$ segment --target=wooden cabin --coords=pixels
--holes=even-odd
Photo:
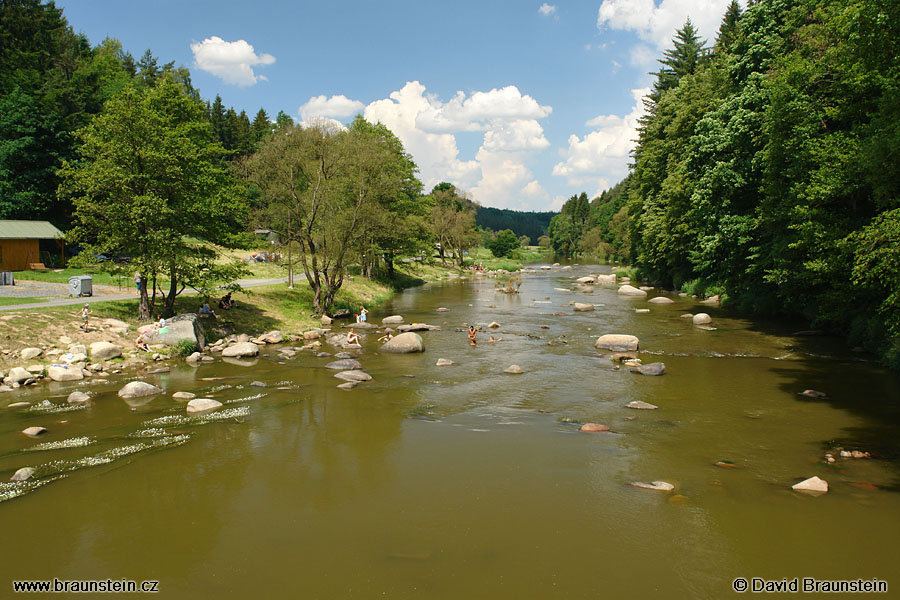
[[[47,221],[0,220],[0,271],[17,271],[44,269],[40,255],[40,240],[57,240],[62,255],[64,248],[64,233]]]

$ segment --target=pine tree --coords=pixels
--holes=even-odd
[[[272,132],[272,125],[269,120],[267,112],[261,108],[256,115],[251,127],[254,141],[257,145],[262,142],[263,139]]]
[[[658,102],[661,95],[665,92],[676,87],[682,77],[694,73],[707,54],[706,40],[701,41],[697,30],[688,17],[683,27],[677,30],[673,42],[673,48],[664,51],[664,58],[659,60],[662,66],[658,72],[653,73],[657,78],[650,96],[654,103]]]

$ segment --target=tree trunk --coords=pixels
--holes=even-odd
[[[390,251],[384,254],[384,258],[387,268],[387,275],[389,280],[393,280],[395,275],[393,256]]]
[[[149,299],[147,291],[147,280],[142,275],[139,279],[140,294],[140,298],[138,319],[142,321],[150,320],[150,312]]]
[[[165,299],[164,317],[168,318],[174,316],[174,305],[177,293],[176,264],[174,260],[170,264],[170,289],[168,294]]]

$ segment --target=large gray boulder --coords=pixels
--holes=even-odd
[[[675,302],[668,297],[662,296],[658,296],[648,300],[649,303],[660,304],[667,304]]]
[[[586,312],[593,311],[596,307],[590,303],[579,303],[575,302],[573,306],[574,311],[579,312]]]
[[[640,410],[653,410],[658,409],[658,406],[639,400],[629,402],[626,406],[628,408]]]
[[[364,382],[369,381],[373,378],[368,374],[361,370],[349,370],[336,373],[334,377],[345,381]]]
[[[418,331],[439,331],[441,327],[422,323],[414,323],[406,325],[401,325],[396,329],[402,333]]]
[[[281,343],[284,338],[283,333],[279,330],[273,330],[258,337],[258,339],[267,344],[274,344]]]
[[[69,381],[75,381],[83,379],[84,375],[81,369],[75,366],[61,365],[51,365],[48,369],[48,376],[51,380],[60,382]]]
[[[399,324],[403,323],[404,318],[400,315],[392,315],[382,319],[382,324]]]
[[[602,285],[615,285],[617,282],[617,276],[614,274],[605,275],[601,274],[596,276],[596,283]]]
[[[122,398],[135,398],[158,394],[162,393],[162,389],[158,387],[143,381],[132,381],[118,391],[118,396]]]
[[[25,361],[30,360],[38,356],[43,352],[41,348],[33,347],[28,347],[30,348],[25,348],[20,351],[20,355],[21,359]]]
[[[342,359],[335,361],[331,362],[325,365],[326,368],[338,370],[357,370],[362,368],[362,364],[353,359]]]
[[[101,341],[90,344],[90,356],[93,361],[105,360],[120,357],[122,356],[122,349],[118,346],[109,342]]]
[[[22,467],[16,471],[10,479],[10,481],[24,481],[30,478],[35,472],[35,468],[31,467]]]
[[[398,335],[389,340],[381,347],[381,351],[391,353],[409,353],[424,352],[425,348],[422,338],[418,334],[411,332],[406,332]]]
[[[20,384],[34,376],[27,369],[20,367],[13,367],[10,371],[7,377],[10,381]]]
[[[166,320],[165,333],[160,333],[160,329],[152,328],[144,333],[144,337],[149,345],[161,344],[173,346],[185,340],[196,343],[200,347],[205,346],[205,338],[199,316],[194,313],[185,313]]]
[[[89,402],[91,398],[90,394],[80,391],[73,391],[67,398],[67,402],[71,404],[84,404]]]
[[[595,347],[599,349],[607,349],[618,352],[637,351],[639,344],[639,340],[636,336],[619,334],[607,334],[599,337],[595,343]]]
[[[189,401],[186,406],[186,412],[189,414],[194,414],[206,412],[216,409],[224,405],[222,403],[212,399],[204,398],[197,398]]]
[[[647,295],[646,291],[639,289],[627,284],[620,286],[618,292],[619,295],[632,296],[640,296],[642,297]]]
[[[576,282],[582,284],[593,284],[596,282],[595,281],[594,277],[589,276],[585,276],[577,279]]]
[[[706,313],[698,313],[693,315],[692,319],[693,325],[702,325],[710,323],[712,320],[710,316]]]
[[[629,368],[631,372],[644,375],[657,376],[664,375],[666,370],[664,362],[655,362],[654,363],[644,364]]]
[[[245,357],[258,355],[259,351],[259,346],[252,342],[246,341],[248,342],[240,342],[225,348],[222,352],[222,357]]]

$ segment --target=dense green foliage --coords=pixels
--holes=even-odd
[[[702,291],[724,290],[732,301],[750,310],[803,314],[816,324],[844,331],[854,343],[862,344],[900,365],[898,302],[900,283],[900,180],[896,175],[900,162],[900,3],[883,0],[758,0],[742,13],[736,2],[728,8],[715,43],[707,51],[688,25],[676,34],[674,47],[666,55],[641,125],[632,174],[628,177],[628,252],[643,276],[666,285]]]
[[[483,228],[495,231],[506,229],[512,230],[518,237],[526,236],[535,241],[542,235],[546,234],[551,218],[557,213],[551,212],[539,212],[519,211],[489,207],[478,206],[475,218],[477,225]]]
[[[515,233],[508,229],[498,232],[492,240],[488,242],[487,247],[497,258],[511,257],[516,249],[520,248],[520,242]]]

